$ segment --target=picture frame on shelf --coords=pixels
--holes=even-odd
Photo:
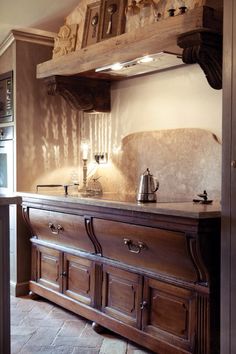
[[[125,9],[127,4],[127,0],[101,0],[100,15],[99,29],[98,40],[101,41],[121,34],[125,32]]]
[[[86,47],[92,44],[95,44],[98,40],[98,36],[100,17],[100,7],[101,3],[102,2],[98,1],[87,5],[87,9],[86,11],[84,28],[82,44],[82,48]]]

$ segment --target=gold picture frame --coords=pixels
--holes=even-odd
[[[100,16],[100,6],[101,2],[97,1],[88,5],[87,8],[86,12],[84,28],[82,44],[82,48],[96,43],[98,40],[98,35]]]
[[[121,34],[125,32],[125,9],[127,2],[126,0],[101,0],[100,16],[99,29],[98,40],[101,41]]]

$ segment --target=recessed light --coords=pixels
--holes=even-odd
[[[148,63],[154,61],[154,58],[148,55],[146,56],[145,56],[137,60],[139,61],[136,62],[141,63]]]
[[[120,63],[116,63],[112,65],[111,66],[111,70],[116,71],[118,71],[122,69],[123,67],[124,66]]]

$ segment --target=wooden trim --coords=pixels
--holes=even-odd
[[[0,301],[0,352],[6,354],[10,354],[10,286],[9,282],[10,278],[10,271],[9,262],[10,264],[9,255],[9,205],[0,206],[0,259],[0,294],[1,292]]]
[[[164,51],[181,55],[182,51],[177,45],[176,41],[178,36],[183,33],[201,28],[206,28],[220,32],[221,30],[221,22],[215,16],[215,11],[207,7],[198,7],[182,15],[174,16],[144,27],[139,31],[132,31],[89,46],[55,59],[42,63],[37,66],[37,78],[43,78],[55,75],[71,75],[80,74],[117,62],[129,61],[144,55],[157,53]]]
[[[13,29],[5,39],[0,45],[0,56],[6,51],[15,40],[22,40],[22,41],[35,43],[53,47],[54,43],[54,38],[56,37],[56,33],[39,30],[33,29],[27,28],[29,29]]]
[[[233,280],[232,275],[235,274],[235,269],[232,268],[232,254],[235,253],[236,248],[234,244],[231,245],[231,238],[236,236],[232,235],[231,224],[231,218],[236,216],[232,214],[231,207],[231,168],[232,130],[232,120],[235,119],[233,109],[236,105],[234,101],[232,89],[232,84],[234,72],[232,54],[233,56],[233,23],[235,22],[236,16],[233,10],[234,6],[234,0],[224,1],[224,23],[223,36],[224,36],[223,47],[223,119],[222,172],[222,217],[221,240],[221,354],[234,354],[236,350],[232,350],[233,342],[236,343],[236,339],[234,333],[232,336],[232,329],[235,334],[236,327],[236,316],[233,317],[232,296],[236,297],[236,290],[232,286]]]
[[[96,322],[102,326],[108,328],[113,331],[119,334],[132,340],[141,345],[143,345],[145,339],[145,346],[155,352],[159,351],[164,352],[165,349],[165,354],[190,354],[190,352],[185,350],[186,349],[177,348],[167,343],[155,338],[155,339],[149,335],[133,327],[123,323],[119,321],[119,326],[117,326],[117,320],[116,320],[97,310],[88,306],[82,304],[70,298],[69,299],[65,296],[50,289],[48,289],[34,282],[30,282],[30,290],[34,293],[46,298],[55,303],[69,310]]]
[[[29,283],[28,281],[19,283],[16,283],[12,281],[10,281],[10,294],[16,297],[27,295],[29,292]]]

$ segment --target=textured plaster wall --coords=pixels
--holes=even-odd
[[[112,96],[112,116],[113,126],[119,131],[115,133],[118,140],[131,133],[140,131],[180,128],[200,128],[208,130],[214,133],[221,139],[222,125],[222,91],[218,91],[211,88],[207,82],[202,71],[197,64],[178,68],[174,70],[170,70],[155,74],[120,82],[113,85]]]
[[[139,177],[146,167],[152,168],[152,172],[161,180],[162,184],[160,191],[163,196],[173,191],[181,197],[185,195],[190,197],[206,188],[213,198],[220,198],[221,171],[222,101],[222,91],[213,90],[208,84],[202,71],[197,65],[181,67],[177,69],[114,83],[112,87],[112,114],[85,115],[82,124],[82,139],[86,139],[90,142],[89,169],[89,176],[101,176],[100,181],[105,192],[136,193]],[[108,164],[98,166],[93,159],[94,152],[108,152],[109,160]]]

